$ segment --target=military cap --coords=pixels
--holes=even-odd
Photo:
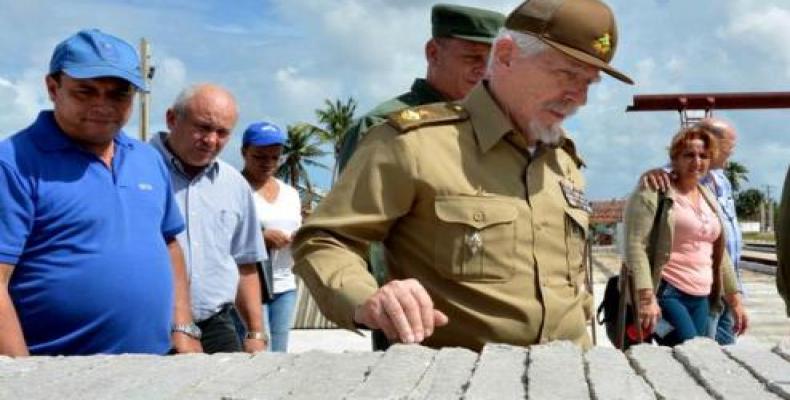
[[[432,9],[432,37],[437,38],[445,37],[456,38],[471,41],[491,44],[504,24],[505,16],[498,12],[477,8],[457,5],[441,4],[437,4]]]
[[[634,84],[629,77],[609,65],[614,55],[617,43],[617,29],[614,15],[609,7],[600,0],[527,0],[511,12],[504,25],[508,29],[533,35],[545,43],[567,55],[587,64],[599,68],[613,77],[629,84]]]

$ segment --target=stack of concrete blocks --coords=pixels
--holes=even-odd
[[[611,348],[598,347],[586,352],[567,342],[557,342],[528,348],[494,344],[486,346],[480,354],[456,347],[436,350],[418,346],[395,345],[388,352],[305,353],[297,354],[261,353],[256,355],[236,354],[161,356],[123,355],[119,356],[0,358],[0,399],[346,399],[350,400],[409,399],[503,400],[516,399],[562,400],[573,399],[683,399],[790,399],[790,342],[790,337],[775,347],[746,344],[722,347],[707,339],[696,339],[673,349],[641,344],[624,353]]]

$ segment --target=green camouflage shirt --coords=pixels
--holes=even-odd
[[[337,163],[338,163],[339,171],[343,170],[354,153],[360,141],[371,127],[384,121],[388,114],[409,107],[426,104],[440,102],[447,100],[424,79],[417,78],[414,82],[409,92],[407,92],[380,104],[375,108],[357,120],[346,132]]]

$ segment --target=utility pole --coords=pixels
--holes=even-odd
[[[140,68],[146,87],[150,89],[150,81],[153,77],[154,69],[150,64],[150,47],[148,42],[145,38],[141,38],[140,43]],[[140,115],[139,136],[141,141],[147,141],[148,135],[149,112],[150,104],[150,94],[147,90],[140,93]]]

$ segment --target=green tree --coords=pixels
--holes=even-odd
[[[311,125],[311,128],[318,137],[323,141],[332,144],[334,153],[333,180],[333,184],[336,177],[337,171],[337,160],[345,138],[345,134],[353,122],[357,104],[353,98],[349,97],[344,103],[339,99],[332,100],[325,99],[324,104],[324,108],[315,110],[318,121],[321,127]]]
[[[320,148],[320,141],[311,125],[304,123],[299,123],[287,127],[288,137],[283,149],[283,155],[284,161],[277,171],[277,176],[287,182],[292,186],[298,189],[302,189],[306,195],[303,199],[303,205],[311,206],[316,193],[307,171],[307,167],[317,167],[327,169],[329,168],[315,159],[327,155],[327,152]]]
[[[731,184],[734,192],[739,192],[743,182],[748,182],[748,169],[743,165],[735,161],[730,161],[725,165],[724,172]]]
[[[757,189],[748,189],[739,193],[736,198],[736,211],[739,218],[746,220],[752,220],[759,219],[760,215],[760,208],[765,198],[764,194]]]

